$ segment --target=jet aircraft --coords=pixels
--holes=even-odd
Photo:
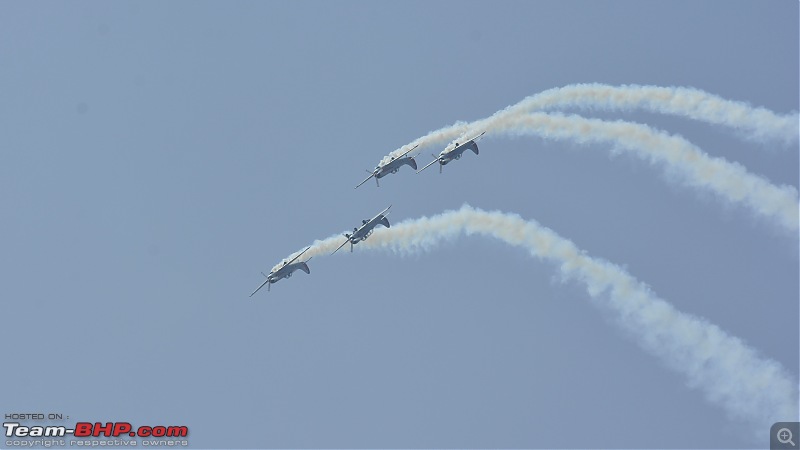
[[[282,279],[291,277],[295,270],[299,269],[310,275],[310,270],[307,263],[311,258],[305,261],[294,262],[297,260],[307,251],[311,248],[310,246],[289,261],[285,260],[274,267],[268,275],[261,272],[267,279],[249,296],[251,297],[265,285],[268,285],[268,292],[270,289],[270,285]]]
[[[417,172],[418,174],[435,163],[438,162],[440,166],[440,173],[442,173],[443,166],[454,160],[460,159],[465,150],[470,149],[477,155],[479,154],[479,150],[475,141],[482,137],[485,131],[475,137],[462,144],[457,142],[449,144],[438,156],[433,155],[435,159]]]
[[[409,165],[415,170],[417,170],[417,165],[413,156],[405,156],[419,145],[416,145],[398,157],[392,157],[389,162],[383,164],[379,164],[372,172],[368,171],[366,172],[370,172],[370,176],[354,187],[356,188],[360,187],[370,179],[374,177],[379,188],[379,179],[391,173],[395,173],[404,165]]]
[[[371,219],[367,220],[362,220],[362,226],[354,229],[352,234],[345,233],[346,241],[341,244],[331,255],[335,253],[349,242],[350,244],[350,251],[353,252],[353,245],[368,238],[372,233],[377,225],[381,224],[388,228],[390,227],[389,221],[386,217],[391,206],[391,205]]]

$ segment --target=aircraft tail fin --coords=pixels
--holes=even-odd
[[[385,227],[390,228],[390,224],[388,220],[389,219],[384,216],[383,216],[379,223],[383,224]]]
[[[416,162],[413,158],[413,157],[409,159],[408,164],[415,170],[417,170],[417,166]]]
[[[308,274],[310,274],[310,269],[306,262],[301,262],[299,266],[299,268],[303,271]]]
[[[477,155],[479,154],[479,150],[476,142],[474,141],[472,141],[469,146],[470,149]]]

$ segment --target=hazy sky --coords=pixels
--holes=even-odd
[[[601,145],[489,136],[479,142],[481,155],[467,153],[439,174],[434,167],[418,175],[408,169],[353,190],[385,154],[433,130],[460,120],[476,120],[542,90],[583,82],[689,86],[785,114],[798,109],[798,2],[693,1],[143,2],[4,2],[0,2],[0,298],[3,304],[0,337],[7,350],[1,376],[0,412],[61,412],[78,421],[127,421],[137,425],[188,425],[192,447],[410,447],[735,448],[762,445],[748,424],[733,420],[682,377],[642,349],[578,283],[561,281],[556,267],[530,258],[526,251],[480,237],[463,238],[420,256],[344,252],[310,261],[311,275],[300,273],[248,298],[272,265],[313,241],[350,229],[392,203],[391,223],[468,205],[517,213],[547,226],[593,255],[619,264],[679,310],[705,318],[798,375],[798,238],[742,207],[686,186],[668,171]],[[657,114],[584,112],[588,116],[639,121],[684,136],[710,154],[738,162],[774,183],[798,186],[799,147],[749,141],[729,129]],[[418,162],[427,163],[439,147],[422,149]]]

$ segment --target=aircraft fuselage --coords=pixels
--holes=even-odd
[[[303,261],[299,261],[294,263],[288,264],[270,273],[268,277],[270,283],[275,283],[282,279],[291,277],[294,271],[299,269],[309,273],[307,264]]]
[[[438,157],[440,164],[445,165],[454,160],[460,159],[463,154],[467,149],[472,150],[476,154],[478,154],[478,149],[477,145],[473,139],[465,144],[459,145],[450,150],[446,150],[440,153],[439,157]]]
[[[345,233],[346,240],[335,250],[331,254],[337,253],[336,252],[348,243],[350,243],[350,250],[353,251],[353,245],[364,240],[370,236],[376,226],[380,224],[387,228],[391,227],[386,215],[391,207],[391,205],[370,220],[362,220],[362,224],[359,228],[354,228],[353,233]]]
[[[375,226],[381,222],[374,219],[369,221],[361,227],[354,232],[350,237],[350,241],[355,244],[366,239],[374,230]]]
[[[417,168],[416,161],[411,157],[405,157],[393,160],[386,164],[378,167],[374,173],[376,178],[381,178],[387,175],[392,173],[396,173],[403,165],[410,165],[415,171]]]

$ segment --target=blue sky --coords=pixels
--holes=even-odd
[[[782,113],[798,110],[798,2],[511,2],[6,2],[0,3],[0,155],[2,339],[10,350],[2,371],[4,412],[62,412],[77,420],[188,425],[195,447],[569,447],[716,448],[760,445],[748,430],[644,351],[576,284],[559,280],[556,267],[531,259],[524,251],[482,238],[465,238],[418,256],[343,252],[310,261],[311,275],[300,273],[249,299],[264,270],[311,242],[351,228],[392,203],[391,223],[469,205],[517,213],[544,224],[591,254],[621,265],[682,311],[704,317],[798,375],[798,241],[745,209],[683,185],[663,169],[624,155],[612,155],[610,146],[491,136],[479,142],[481,150],[447,166],[441,177],[433,168],[416,176],[408,167],[373,184],[352,189],[385,154],[455,120],[477,120],[541,90],[582,82],[690,86]],[[728,129],[657,114],[594,112],[586,115],[639,121],[684,136],[710,154],[738,162],[775,183],[798,186],[798,147],[745,141]],[[420,163],[441,148],[425,148]]]

